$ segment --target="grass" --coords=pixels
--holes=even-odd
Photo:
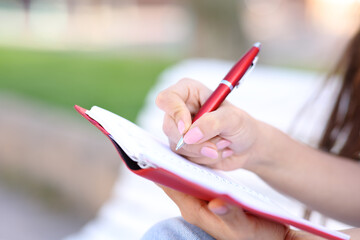
[[[148,91],[154,84],[160,72],[170,65],[174,63],[175,60],[157,57],[128,57],[116,55],[109,53],[101,53],[57,52],[19,49],[0,48],[0,91],[4,90],[14,92],[58,106],[68,109],[72,109],[74,104],[87,108],[97,105],[112,111],[130,120],[134,121]]]

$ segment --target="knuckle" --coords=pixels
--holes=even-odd
[[[212,117],[211,118],[207,118],[205,125],[206,126],[211,127],[211,129],[215,130],[220,128],[221,124],[219,119]]]
[[[247,115],[244,111],[240,110],[236,111],[235,112],[236,122],[237,123],[233,124],[233,129],[230,130],[237,131],[235,130],[240,131],[244,126],[246,121]],[[237,126],[236,128],[234,127]]]
[[[167,100],[167,90],[163,90],[165,91],[161,91],[157,96],[155,102],[157,106],[161,108],[166,102]]]
[[[212,125],[214,129],[219,129],[222,124],[221,123],[219,119],[213,119]]]
[[[201,83],[199,81],[189,78],[183,78],[179,80],[178,83],[179,85],[183,87],[186,86],[197,86]]]
[[[185,83],[186,84],[190,82],[193,82],[195,80],[188,78],[181,78],[178,83],[180,84],[184,84]]]
[[[173,112],[172,115],[173,119],[177,120],[181,118],[180,117],[183,115],[184,111],[184,108],[183,110],[182,106],[177,106],[173,108]]]

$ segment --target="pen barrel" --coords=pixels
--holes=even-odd
[[[224,84],[220,84],[208,99],[204,104],[196,115],[193,119],[193,123],[204,114],[208,112],[210,112],[216,110],[225,99],[227,96],[231,91],[229,87],[230,86],[228,86]]]
[[[252,64],[259,52],[259,48],[257,47],[253,47],[236,63],[225,77],[224,79],[231,83],[234,88],[236,86]]]
[[[260,49],[260,44],[254,44],[252,48],[236,63],[225,77],[224,79],[204,104],[194,118],[193,123],[204,114],[213,111],[217,109],[234,87],[238,85],[239,81],[254,63],[254,60],[258,54]]]

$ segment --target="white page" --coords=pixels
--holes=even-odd
[[[191,162],[171,151],[168,145],[151,136],[150,134],[131,122],[121,117],[101,108],[95,106],[85,113],[99,123],[111,136],[113,140],[117,142],[129,157],[136,161],[146,162],[150,166],[155,168],[160,167],[194,183],[202,186],[216,193],[228,195],[242,204],[248,207],[264,213],[284,219],[297,222],[305,225],[314,227],[321,231],[330,233],[335,236],[345,239],[351,239],[345,234],[324,228],[325,227],[315,225],[308,221],[292,215],[275,202],[264,195],[250,188],[243,182],[237,182],[232,179],[227,177],[225,172],[213,170],[196,164]]]

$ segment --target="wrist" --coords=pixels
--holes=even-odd
[[[258,133],[259,138],[256,143],[254,154],[249,160],[248,168],[247,169],[253,172],[266,181],[271,185],[277,182],[281,185],[280,182],[291,177],[299,160],[306,150],[305,146],[297,142],[281,131],[263,122],[259,122],[258,127],[259,135]]]
[[[287,159],[283,159],[285,154],[284,153],[288,147],[287,145],[291,139],[286,135],[279,130],[263,122],[259,121],[257,123],[258,138],[256,141],[253,151],[251,151],[255,154],[252,154],[245,168],[258,174],[260,174],[265,171],[274,170],[282,166]]]

